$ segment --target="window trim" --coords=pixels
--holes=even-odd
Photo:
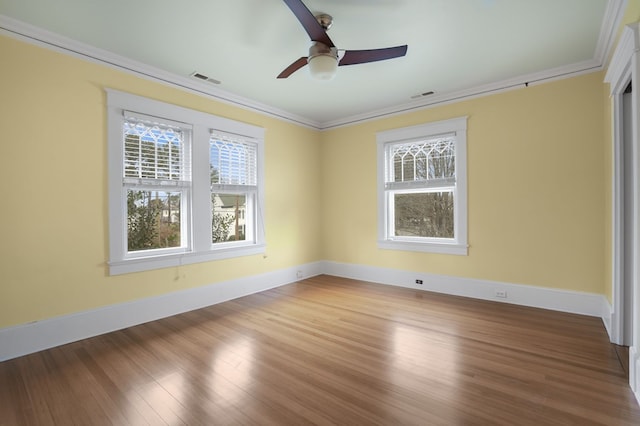
[[[385,249],[460,255],[468,255],[467,198],[467,166],[466,143],[467,116],[380,132],[376,133],[377,148],[377,173],[378,217],[377,221],[378,235],[378,248]],[[388,191],[385,187],[386,152],[387,146],[395,143],[426,139],[444,134],[454,134],[456,140],[455,144],[456,154],[456,181],[454,187],[454,239],[420,238],[403,237],[399,239],[388,236],[390,210]]]
[[[123,119],[122,124],[129,122],[144,123],[144,125],[160,124],[168,127],[180,129],[183,135],[181,150],[183,157],[180,166],[180,179],[165,179],[157,177],[125,176],[121,178],[123,195],[126,196],[127,192],[132,190],[143,191],[151,191],[180,193],[180,209],[181,213],[180,222],[180,245],[175,247],[169,247],[135,251],[129,251],[126,228],[124,232],[124,259],[165,255],[189,252],[191,245],[191,234],[187,231],[191,229],[190,217],[192,180],[191,171],[191,160],[192,126],[187,124],[153,116],[122,110]],[[123,222],[127,222],[128,213],[126,207],[123,212]],[[126,141],[122,153],[126,160]]]
[[[109,275],[115,275],[217,260],[249,255],[263,254],[266,249],[264,223],[264,139],[265,129],[244,123],[179,106],[111,89],[105,89],[107,100],[108,201]],[[191,203],[190,216],[186,221],[192,226],[187,230],[192,245],[183,252],[132,256],[127,253],[126,203],[125,187],[123,183],[123,162],[124,148],[121,137],[124,111],[129,111],[182,123],[192,126],[191,140],[192,176],[190,193]],[[211,243],[209,152],[209,141],[211,129],[237,135],[257,145],[258,165],[258,181],[256,199],[256,239],[239,244],[218,246]]]
[[[233,246],[246,245],[248,241],[255,239],[256,231],[259,227],[257,223],[259,219],[256,207],[256,198],[258,191],[258,175],[252,176],[253,167],[244,168],[244,172],[249,171],[249,175],[243,173],[241,176],[234,176],[241,179],[237,182],[211,183],[209,198],[212,202],[212,209],[216,210],[213,204],[213,197],[216,193],[219,196],[224,195],[229,196],[240,195],[245,197],[245,208],[243,211],[245,217],[241,218],[243,223],[245,240],[212,242],[216,248],[222,248],[228,246]],[[243,146],[252,145],[251,150],[258,147],[255,144],[245,138],[238,140],[237,135],[230,134],[219,130],[212,130],[209,141],[209,149],[211,150],[212,141],[222,142],[228,144],[241,145]],[[256,164],[258,160],[256,151],[249,156],[252,161],[255,153]],[[218,164],[222,170],[223,165]],[[221,169],[219,176],[223,174]],[[248,228],[251,232],[246,232]]]

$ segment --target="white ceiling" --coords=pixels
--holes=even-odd
[[[0,0],[0,26],[4,33],[48,42],[158,77],[171,80],[234,102],[251,106],[318,128],[327,128],[356,120],[423,106],[435,102],[548,78],[600,69],[609,50],[625,1],[621,0],[302,0],[311,11],[331,14],[335,19],[329,35],[339,49],[369,49],[409,44],[406,57],[380,62],[341,67],[332,81],[318,81],[311,78],[306,67],[286,79],[275,79],[279,72],[308,51],[309,37],[287,6],[280,0]],[[220,81],[220,86],[196,81],[189,77],[194,70]],[[414,95],[434,90],[435,95],[412,99]]]

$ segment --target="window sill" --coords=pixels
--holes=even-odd
[[[159,255],[160,256],[141,257],[109,262],[109,275],[117,275],[178,266],[237,257],[264,254],[267,247],[263,244],[255,244],[247,246],[219,248],[203,252],[199,252]]]
[[[378,248],[383,249],[394,250],[413,251],[430,253],[447,254],[466,256],[468,255],[468,245],[464,244],[451,243],[413,242],[389,240],[384,240],[382,241],[378,241]]]

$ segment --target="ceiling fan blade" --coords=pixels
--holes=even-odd
[[[307,64],[307,57],[301,57],[290,65],[277,76],[278,79],[285,78],[289,77],[290,75]]]
[[[339,66],[351,65],[385,60],[405,56],[407,51],[408,46],[406,45],[387,48],[366,50],[347,50],[339,63]]]
[[[284,0],[284,3],[289,7],[301,24],[310,37],[311,41],[318,41],[330,47],[335,47],[335,46],[327,34],[325,30],[318,22],[316,18],[302,2],[301,0]]]

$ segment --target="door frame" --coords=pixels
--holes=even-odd
[[[631,266],[630,273],[633,291],[633,298],[631,309],[632,321],[635,326],[632,333],[629,354],[629,383],[640,403],[640,271],[637,263],[640,258],[640,205],[639,201],[640,177],[639,137],[638,128],[640,113],[640,90],[634,89],[631,94],[631,127],[632,131],[631,146],[632,157],[631,184],[635,196],[631,207],[632,223],[631,230],[624,230],[624,190],[623,151],[624,147],[623,112],[623,94],[629,82],[640,82],[640,23],[634,23],[625,27],[613,56],[605,77],[605,82],[610,83],[610,94],[612,103],[613,157],[612,206],[612,309],[609,330],[610,338],[613,343],[620,344],[624,341],[624,257],[624,246],[625,238],[631,238],[632,258],[636,259]]]

